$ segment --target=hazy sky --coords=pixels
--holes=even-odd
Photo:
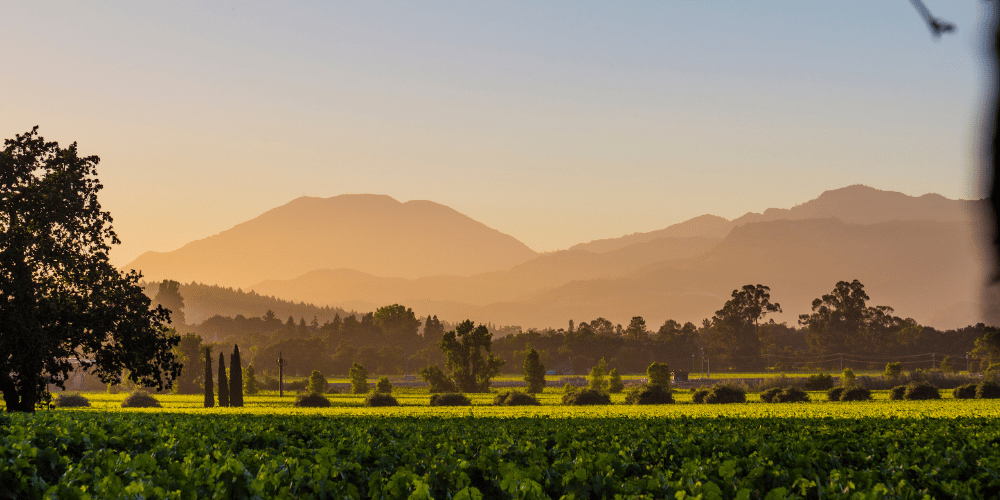
[[[707,212],[729,218],[771,207],[789,208],[827,190],[857,183],[918,195],[933,191],[952,198],[976,198],[974,154],[983,69],[979,60],[983,2],[978,0],[925,0],[934,15],[958,24],[958,32],[935,41],[908,0],[572,2],[508,2],[7,2],[0,17],[0,44],[6,61],[0,75],[0,137],[9,138],[38,124],[43,136],[100,156],[101,199],[124,243],[114,256],[121,265],[147,250],[167,251],[221,231],[302,195],[326,197],[347,193],[385,193],[399,200],[427,199],[442,203],[545,252],[584,241],[658,229]]]

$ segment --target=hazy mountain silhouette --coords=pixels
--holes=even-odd
[[[789,209],[770,208],[761,213],[748,213],[732,221],[713,215],[704,215],[659,230],[646,233],[636,233],[618,238],[596,240],[576,245],[570,249],[588,250],[597,253],[619,249],[638,242],[649,241],[668,236],[684,236],[725,237],[732,229],[749,223],[779,220],[797,220],[819,218],[833,218],[850,223],[867,224],[895,220],[966,221],[976,201],[960,200],[951,200],[937,194],[926,194],[916,198],[899,192],[884,191],[862,185],[854,185],[824,192],[817,198]]]
[[[978,298],[975,292],[983,276],[968,229],[961,223],[928,221],[893,221],[867,225],[849,224],[833,219],[753,223],[739,227],[714,249],[698,259],[671,262],[621,278],[574,281],[533,295],[526,299],[479,306],[413,301],[413,308],[433,307],[443,317],[474,317],[500,324],[515,324],[525,326],[563,326],[569,318],[585,322],[600,316],[625,324],[633,316],[641,314],[654,329],[667,318],[698,323],[720,309],[733,290],[745,284],[765,284],[772,288],[772,300],[780,303],[785,311],[775,319],[795,324],[798,314],[808,313],[813,299],[831,291],[837,281],[860,279],[872,299],[870,305],[890,305],[898,314],[938,328],[965,326],[978,321],[979,309],[971,306]]]
[[[577,280],[618,278],[637,271],[651,264],[700,256],[715,246],[720,240],[709,238],[662,238],[603,254],[577,250],[570,250],[548,253],[505,271],[481,274],[469,277],[439,276],[414,279],[385,278],[349,269],[326,269],[313,271],[290,280],[266,280],[251,287],[258,292],[287,299],[328,304],[354,303],[358,308],[362,304],[409,303],[425,299],[466,304],[483,305],[495,302],[519,300],[544,290]]]
[[[785,312],[777,318],[794,323],[798,314],[808,312],[813,299],[831,291],[838,280],[862,280],[874,304],[893,306],[899,314],[939,328],[961,326],[980,321],[978,288],[983,276],[967,214],[982,202],[947,199],[935,194],[916,197],[859,186],[833,190],[791,209],[768,209],[763,214],[749,213],[731,222],[709,214],[657,231],[578,245],[570,249],[538,255],[519,242],[443,206],[428,201],[401,203],[386,196],[354,195],[325,199],[301,198],[215,236],[164,254],[146,253],[129,266],[141,269],[154,281],[162,278],[237,285],[285,299],[366,311],[391,303],[403,303],[421,315],[433,314],[450,321],[466,319],[527,327],[564,326],[567,320],[588,321],[600,316],[625,324],[634,314],[643,316],[654,327],[666,319],[698,322],[720,308],[734,289],[753,282],[768,285]]]
[[[184,282],[192,281],[233,286],[244,286],[268,279],[288,279],[321,268],[349,268],[379,276],[415,277],[441,275],[468,275],[507,269],[535,257],[536,253],[519,241],[484,225],[448,207],[428,201],[411,201],[403,203],[385,195],[344,195],[331,198],[302,197],[216,235],[190,243],[172,252],[146,252],[123,268],[141,270],[148,280],[172,279]]]

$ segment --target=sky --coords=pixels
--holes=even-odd
[[[38,124],[45,139],[78,144],[82,154],[100,156],[101,200],[123,242],[112,255],[120,266],[146,251],[168,251],[217,233],[303,195],[327,197],[350,193],[384,193],[399,200],[426,199],[441,203],[520,240],[536,251],[553,251],[586,241],[660,229],[705,213],[731,218],[772,207],[789,208],[830,190],[858,183],[917,196],[933,191],[951,198],[979,198],[976,156],[984,74],[981,43],[986,1],[925,0],[933,15],[957,24],[958,32],[935,39],[908,0],[762,1],[285,2],[41,2],[8,2],[0,19],[0,44],[7,64],[0,74],[0,138],[10,138]]]

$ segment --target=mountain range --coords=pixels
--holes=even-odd
[[[346,195],[324,199],[302,197],[219,234],[166,253],[147,252],[125,267],[139,269],[151,280],[170,279],[243,287],[285,299],[366,311],[391,303],[405,304],[421,315],[435,314],[450,321],[465,319],[529,327],[564,326],[569,319],[586,322],[600,316],[625,325],[632,316],[643,316],[653,330],[666,319],[699,322],[721,308],[733,290],[745,284],[766,284],[783,311],[775,320],[794,323],[798,314],[807,313],[813,299],[831,291],[838,280],[860,279],[875,304],[893,306],[898,314],[938,328],[963,326],[980,321],[979,292],[983,275],[970,218],[981,201],[951,200],[933,193],[918,197],[856,185],[822,193],[819,197],[788,209],[770,209],[731,220],[708,214],[655,231],[583,243],[566,250],[538,254],[522,243],[442,205],[427,201],[399,202],[385,195]]]

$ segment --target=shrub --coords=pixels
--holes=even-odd
[[[78,393],[60,393],[53,404],[57,407],[87,407],[91,406],[89,400],[85,397]]]
[[[648,379],[648,384],[651,386],[660,386],[665,388],[669,388],[671,383],[671,373],[669,367],[666,363],[660,363],[654,362],[648,366],[646,371]]]
[[[320,394],[312,393],[306,393],[297,395],[294,406],[299,407],[330,407],[330,402],[327,398]]]
[[[391,394],[392,390],[392,385],[390,381],[387,376],[382,376],[376,383],[375,392],[385,394]]]
[[[620,393],[624,388],[624,384],[618,371],[617,368],[613,368],[609,373],[608,386],[608,392],[613,393]]]
[[[244,370],[244,393],[252,395],[257,394],[259,391],[258,382],[255,375],[255,370],[252,365],[248,365]]]
[[[323,375],[317,370],[313,370],[308,381],[308,389],[310,393],[322,394],[326,392],[327,386],[327,381]]]
[[[608,381],[606,377],[607,373],[606,364],[603,356],[595,367],[592,368],[587,378],[588,382],[588,389],[596,391],[608,391]]]
[[[121,406],[124,408],[160,408],[161,406],[159,402],[151,395],[143,391],[136,391],[129,394],[123,401]]]
[[[430,365],[420,370],[419,374],[424,381],[428,384],[429,392],[434,393],[453,393],[457,391],[457,387],[451,379],[436,365]]]
[[[900,400],[904,399],[907,387],[906,385],[900,385],[890,389],[889,396],[889,400]]]
[[[852,387],[856,385],[856,376],[851,368],[845,368],[842,373],[841,385],[845,387]]]
[[[626,404],[670,404],[674,403],[671,390],[660,385],[649,384],[634,388],[627,393],[625,400]]]
[[[939,390],[934,386],[926,382],[910,382],[905,389],[904,398],[908,400],[920,400],[939,399],[941,398]]]
[[[534,397],[521,391],[513,390],[515,391],[504,392],[497,395],[492,404],[499,406],[535,406],[540,405],[539,401]]]
[[[819,373],[821,374],[810,375],[805,382],[806,389],[814,391],[827,390],[833,388],[834,383],[833,378],[831,375],[824,373]]]
[[[445,393],[443,394],[433,394],[430,399],[430,406],[467,406],[471,405],[471,401],[463,393]]]
[[[992,380],[983,380],[978,386],[976,390],[976,399],[995,399],[1000,398],[1000,384]]]
[[[795,387],[786,387],[774,396],[773,402],[778,403],[810,402],[810,398],[808,394],[800,389]]]
[[[562,398],[562,403],[566,405],[607,405],[611,404],[610,395],[605,392],[587,388],[565,394]]]
[[[902,366],[900,362],[891,362],[886,365],[884,372],[885,378],[892,380],[897,380],[902,376],[903,372]]]
[[[710,389],[709,394],[705,396],[704,402],[710,404],[746,403],[746,398],[745,391],[737,386],[726,384],[716,384]]]
[[[871,400],[871,391],[862,387],[857,386],[853,387],[845,388],[840,397],[840,401],[867,401]]]
[[[950,356],[945,356],[942,360],[940,366],[940,371],[944,373],[954,373],[957,371],[954,367],[954,359]]]
[[[398,402],[391,394],[376,391],[368,395],[365,400],[365,406],[370,407],[400,406]]]
[[[368,374],[366,369],[361,365],[355,362],[349,370],[349,376],[351,380],[352,393],[357,394],[364,394],[369,391],[367,379],[368,379]]]
[[[692,398],[692,402],[700,404],[705,402],[705,398],[706,398],[710,391],[707,389],[702,388],[694,390]]]
[[[974,399],[976,396],[977,384],[966,384],[953,389],[953,395],[955,399]]]
[[[528,393],[542,393],[546,385],[545,376],[545,367],[541,362],[539,353],[535,348],[530,348],[525,356],[524,367],[524,380],[526,381]]]
[[[845,389],[844,387],[834,387],[829,389],[827,393],[828,401],[840,401],[843,393]]]
[[[564,386],[564,393],[567,394],[574,392],[577,389],[572,384],[567,382]]]
[[[760,398],[762,402],[769,403],[776,402],[774,399],[776,395],[780,393],[783,390],[780,388],[772,388],[767,390],[760,393]]]

